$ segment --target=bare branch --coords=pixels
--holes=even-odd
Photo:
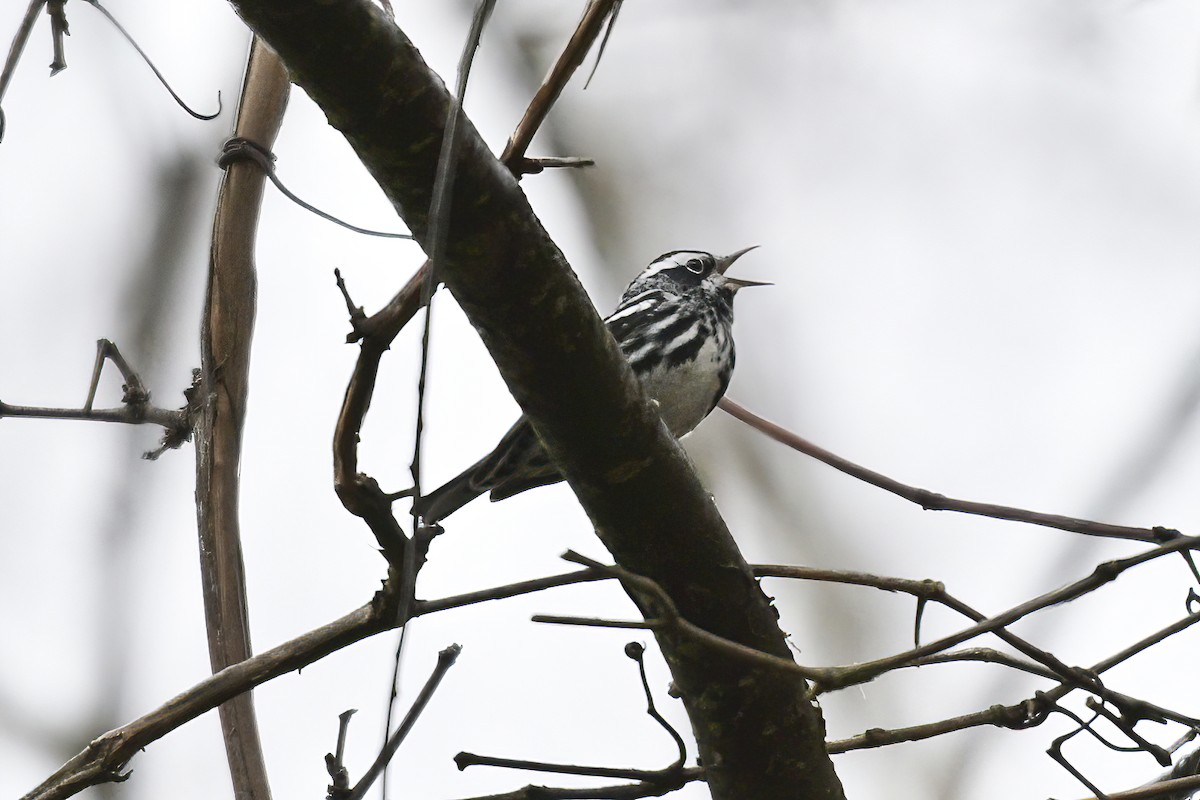
[[[956,499],[905,484],[849,461],[750,411],[726,396],[718,405],[729,414],[780,443],[816,459],[842,472],[914,503],[926,510],[945,510],[1037,525],[1093,536],[1125,539],[1153,543],[1165,543],[1181,535],[1176,531],[1164,528],[1140,528],[1116,525],[986,503]]]
[[[1025,673],[1052,680],[1058,680],[1059,676],[1055,672],[1037,664],[991,648],[980,647],[978,648],[967,648],[935,654],[915,659],[903,666],[903,668],[918,667],[938,664],[972,662],[1000,664]]]
[[[567,551],[562,558],[609,574],[621,581],[646,615],[645,621],[616,621],[546,615],[535,615],[532,620],[537,622],[631,629],[649,629],[658,632],[669,632],[722,653],[729,657],[772,670],[795,674],[805,678],[815,678],[825,674],[824,670],[813,669],[799,665],[792,660],[750,647],[734,640],[709,631],[691,622],[683,616],[670,596],[656,581],[618,566],[603,564],[573,551]]]
[[[1195,794],[1200,788],[1200,776],[1193,776],[1158,781],[1139,788],[1121,792],[1105,794],[1107,800],[1153,800],[1164,797],[1168,800],[1182,800]]]
[[[277,676],[306,666],[334,651],[396,626],[396,615],[383,607],[391,598],[381,592],[375,602],[325,626],[226,669],[177,696],[156,711],[102,736],[25,798],[65,798],[88,786],[114,779],[137,751],[223,701]],[[1065,683],[1039,696],[1012,706],[997,706],[973,714],[891,731],[874,729],[856,737],[829,743],[831,753],[923,739],[975,726],[1025,727],[1038,718],[1042,704],[1055,703],[1076,687]],[[568,585],[616,578],[611,570],[587,569],[413,604],[413,617]],[[761,575],[778,575],[791,572],[792,577],[865,585],[895,591],[926,592],[934,582],[901,580],[858,573],[761,564],[754,569]],[[1197,622],[1195,613],[1094,665],[1088,672],[1097,675],[1152,644]],[[627,793],[585,795],[538,794],[542,787],[532,787],[533,794],[510,793],[496,797],[646,797],[664,793],[659,786],[648,787],[640,784],[630,787],[608,787]],[[1105,692],[1119,704],[1187,724],[1189,719],[1109,690]],[[952,660],[975,660],[971,650],[925,657],[927,663]],[[1050,670],[1041,672],[1014,659],[1010,665],[1049,678],[1058,676]],[[700,772],[685,770],[691,780],[700,779]]]
[[[464,594],[433,600],[418,600],[414,602],[413,617],[492,600],[502,599],[552,588],[579,583],[613,579],[613,575],[594,569],[587,569],[544,578],[534,579]]]
[[[339,715],[339,727],[336,747],[334,753],[327,753],[325,757],[326,767],[332,782],[328,787],[327,798],[331,799],[347,795],[351,788],[349,782],[349,773],[344,764],[345,745],[347,740],[349,724],[353,714],[357,713],[357,709],[349,709]]]
[[[96,738],[86,748],[25,796],[22,800],[58,800],[69,797],[90,786],[120,779],[121,771],[138,752],[176,728],[263,683],[311,664],[333,652],[390,628],[394,614],[386,607],[387,597],[381,592],[373,602],[329,624],[219,671],[144,716]]]
[[[1039,725],[1051,710],[1065,711],[1057,705],[1063,697],[1080,686],[1064,681],[1051,690],[1038,693],[1035,697],[1010,706],[993,706],[986,710],[925,724],[893,730],[871,729],[858,736],[828,743],[831,754],[857,749],[880,747],[902,742],[915,741],[983,725],[1013,728],[1024,728]],[[1083,686],[1118,707],[1127,718],[1117,726],[1137,740],[1145,741],[1132,730],[1131,723],[1144,719],[1158,721],[1171,720],[1194,729],[1200,727],[1200,721],[1105,688],[1095,678],[1095,686]],[[1137,652],[1198,621],[1192,615],[1157,632],[1115,655],[1099,662],[1087,670],[1076,670],[1084,674],[1096,676]],[[994,660],[1043,677],[1059,678],[1057,674],[1014,660],[982,658],[989,661]],[[904,666],[916,666],[920,663],[933,663],[937,660],[968,660],[950,657],[963,654],[948,653],[941,656],[926,656]],[[1160,749],[1152,746],[1148,752]]]
[[[618,778],[651,782],[672,781],[678,776],[679,769],[674,767],[663,770],[651,770],[586,766],[484,756],[467,752],[461,752],[455,756],[455,764],[461,771],[471,766],[488,766],[511,769],[595,777]]]
[[[857,736],[829,742],[827,747],[829,754],[838,754],[860,749],[880,747],[905,742],[919,741],[952,732],[985,725],[1012,728],[1026,727],[1039,711],[1032,700],[1024,703],[1011,706],[993,706],[986,710],[925,724],[896,729],[870,729]]]
[[[377,594],[372,602],[333,622],[224,669],[180,694],[152,712],[99,737],[27,795],[22,800],[55,800],[69,797],[87,787],[118,779],[123,768],[138,751],[182,725],[224,702],[276,677],[312,664],[331,653],[369,637],[398,626],[392,595],[385,591]],[[609,578],[590,569],[572,573],[517,583],[431,601],[418,601],[414,607],[413,616],[534,592],[565,585]]]
[[[360,800],[389,763],[425,708],[448,670],[452,667],[461,651],[462,647],[456,643],[440,651],[437,664],[398,728],[389,738],[385,746],[359,782],[346,796],[346,800]]]
[[[682,768],[687,759],[687,750],[685,741],[679,733],[657,710],[649,684],[645,668],[644,657],[645,646],[638,642],[631,642],[626,645],[625,650],[626,655],[637,663],[644,693],[647,701],[647,714],[664,728],[672,738],[678,749],[678,756],[675,762],[666,769],[673,770]]]
[[[689,782],[704,780],[702,768],[688,768],[679,771],[676,782],[642,783],[603,787],[583,788],[564,788],[529,785],[521,789],[506,793],[472,798],[468,800],[635,800],[648,797],[658,797],[680,789]]]
[[[53,59],[50,65],[51,77],[68,68],[65,57],[65,38],[69,33],[69,27],[65,12],[65,0],[47,0],[46,9],[51,21],[51,28],[53,52]]]
[[[187,415],[185,411],[159,408],[155,406],[147,405],[139,409],[129,406],[105,409],[85,409],[21,406],[0,402],[0,418],[37,418],[63,420],[75,420],[109,422],[127,424],[149,424],[158,425],[169,430],[177,430],[187,426]]]
[[[1200,537],[1181,537],[1161,546],[1128,558],[1101,564],[1087,577],[1037,597],[956,633],[902,653],[853,666],[824,669],[818,681],[818,691],[827,691],[871,679],[912,659],[926,656],[949,648],[982,634],[995,632],[1034,612],[1075,599],[1108,583],[1130,568],[1165,555],[1200,546]],[[1074,684],[1105,696],[1095,677],[1064,664],[1040,649],[1029,646],[1013,637],[1009,641]],[[970,615],[976,612],[956,603],[951,606]]]
[[[150,395],[139,376],[112,342],[101,338],[97,343],[97,353],[86,401],[81,409],[17,406],[0,402],[0,418],[35,418],[113,422],[125,424],[155,424],[164,428],[163,438],[159,448],[143,454],[144,458],[153,460],[168,449],[177,449],[192,436],[192,420],[199,410],[196,384],[184,392],[189,405],[177,410],[162,409],[150,403]],[[95,410],[93,406],[104,364],[110,360],[116,365],[124,380],[122,404],[120,408]]]

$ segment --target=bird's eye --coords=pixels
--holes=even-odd
[[[704,266],[701,260],[697,259],[691,259],[685,264],[685,268],[692,273],[699,275],[704,272]]]

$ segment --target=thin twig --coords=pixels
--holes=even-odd
[[[1046,595],[990,618],[947,592],[943,584],[931,580],[920,581],[878,576],[856,572],[781,565],[755,565],[752,569],[757,577],[778,577],[869,586],[887,591],[902,592],[940,604],[979,623],[960,634],[978,630],[1014,613],[1023,616],[1019,609],[1053,604]],[[1051,671],[1062,684],[1046,694],[1056,701],[1076,688],[1083,688],[1126,707],[1144,709],[1140,702],[1101,687],[1094,677],[1160,641],[1200,621],[1200,611],[1167,626],[1084,671],[1068,666],[1046,651],[1037,647],[1001,626],[988,631]],[[935,654],[934,646],[949,641],[954,645],[967,640],[956,635],[891,657],[895,662],[880,672],[870,669],[857,671],[862,665],[829,668],[823,675],[820,668],[813,668],[818,692],[830,691],[869,681],[892,669],[918,665]],[[1155,707],[1149,713],[1186,724],[1190,718],[1172,711]],[[1098,572],[1112,565],[1101,565],[1093,574],[1079,583],[1094,581]],[[883,659],[868,664],[879,664]]]
[[[159,448],[142,454],[144,458],[154,460],[166,450],[178,448],[192,436],[192,418],[198,409],[198,398],[194,386],[184,392],[189,404],[178,410],[163,409],[150,404],[150,395],[140,377],[124,358],[115,344],[105,338],[97,341],[97,352],[87,397],[82,409],[17,406],[0,402],[0,418],[35,418],[113,422],[125,424],[154,424],[165,428]],[[124,382],[121,408],[93,409],[104,362],[112,360],[122,375]]]
[[[617,578],[627,590],[637,594],[653,605],[657,614],[647,616],[646,621],[614,621],[573,617],[560,617],[549,615],[535,615],[532,621],[617,628],[660,630],[667,628],[715,650],[757,666],[793,672],[809,679],[820,672],[800,665],[791,660],[755,649],[705,630],[687,620],[680,615],[673,601],[655,581],[615,565],[606,565],[570,550],[563,554],[562,559],[607,573]]]
[[[826,691],[859,682],[863,679],[882,674],[911,659],[926,656],[952,647],[982,634],[997,631],[1034,612],[1075,599],[1111,581],[1130,568],[1171,553],[1200,546],[1200,537],[1183,537],[1129,558],[1104,563],[1096,567],[1090,575],[1080,580],[1025,602],[965,629],[922,646],[895,655],[856,665],[822,670],[822,677],[816,678],[820,690]],[[1097,686],[1094,678],[1054,660],[1058,663],[1046,664],[1065,676],[1072,675],[1079,685],[1104,696],[1102,687]],[[1048,654],[1035,648],[1028,654],[1041,661]]]
[[[471,798],[468,800],[638,800],[639,798],[658,797],[680,789],[688,783],[705,780],[702,768],[695,767],[680,770],[674,781],[657,783],[645,782],[602,787],[580,788],[570,788],[530,785],[511,792]]]
[[[539,174],[546,169],[569,168],[586,168],[595,166],[595,160],[587,157],[539,157],[535,158],[523,157],[514,168],[524,175]]]
[[[501,768],[572,775],[624,779],[652,782],[674,779],[680,770],[675,767],[659,770],[650,770],[586,766],[527,760],[490,757],[467,752],[459,752],[453,760],[460,771],[472,766],[488,766]]]
[[[1158,798],[1166,798],[1170,800],[1182,800],[1195,794],[1196,790],[1200,790],[1200,776],[1193,775],[1186,777],[1159,781],[1137,788],[1121,792],[1105,794],[1106,800],[1154,800]]]
[[[328,788],[327,799],[334,800],[343,797],[350,791],[349,774],[344,762],[345,745],[347,740],[349,724],[352,716],[356,713],[357,709],[349,709],[339,714],[339,727],[336,748],[334,753],[327,753],[325,758],[327,771],[330,776],[332,782]]]
[[[647,703],[647,714],[666,730],[675,742],[678,749],[678,757],[666,770],[678,770],[682,768],[687,758],[686,743],[679,733],[657,710],[649,684],[646,672],[644,660],[645,646],[638,642],[631,642],[626,645],[625,650],[626,655],[637,663],[640,677]]]
[[[918,741],[977,726],[995,726],[1009,728],[1025,728],[1035,709],[1029,707],[1030,700],[1025,703],[1009,706],[994,705],[988,709],[935,722],[895,729],[870,729],[859,735],[845,739],[827,742],[827,751],[833,755],[861,749],[881,747],[899,743]]]
[[[828,743],[831,754],[925,739],[973,727],[988,725],[1018,729],[1037,725],[1046,719],[1047,711],[1058,708],[1058,703],[1064,696],[1078,687],[1068,682],[1062,682],[1056,687],[1016,704],[1007,706],[997,705],[985,710],[934,722],[894,730],[872,729],[854,737]],[[1200,727],[1199,721],[1107,689],[1103,689],[1098,693],[1130,715],[1131,719],[1171,720],[1193,728]],[[1097,676],[1138,651],[1186,627],[1182,623],[1194,624],[1196,620],[1189,618],[1166,627],[1116,655],[1098,662],[1085,672]],[[1032,667],[1025,671],[1037,673]]]
[[[50,65],[51,77],[67,68],[65,53],[65,37],[69,35],[69,26],[65,11],[65,0],[47,0],[46,9],[51,21],[51,29],[53,53],[53,59]]]
[[[424,425],[424,405],[427,376],[432,315],[431,299],[435,288],[437,269],[445,257],[450,225],[449,215],[453,198],[452,191],[457,163],[457,135],[471,69],[484,28],[494,8],[496,0],[479,0],[461,56],[458,68],[455,102],[450,103],[433,185],[431,205],[429,213],[428,250],[429,263],[421,289],[421,303],[426,309],[423,325],[413,454],[410,470],[412,476],[413,496],[419,500],[421,496],[421,455]],[[413,514],[417,516],[415,503]]]
[[[432,600],[418,600],[414,603],[413,616],[420,616],[454,608],[536,592],[551,588],[588,582],[615,579],[613,576],[591,568],[578,571],[513,583],[498,587]]]
[[[178,429],[187,424],[187,413],[182,410],[164,409],[149,405],[139,408],[124,406],[118,408],[94,409],[21,406],[0,402],[0,418],[33,418],[94,421],[128,424],[155,424],[167,429]]]
[[[496,0],[479,0],[459,62],[455,101],[449,104],[435,175],[429,212],[428,250],[429,264],[421,290],[421,302],[425,310],[422,331],[412,458],[409,468],[412,480],[411,496],[418,501],[421,496],[421,463],[433,309],[432,297],[436,287],[436,267],[444,260],[448,238],[456,167],[458,130],[472,65],[486,24],[494,8]],[[415,501],[412,507],[413,533],[404,540],[404,557],[400,572],[398,613],[402,622],[410,616],[414,599],[417,575],[425,559],[428,547],[438,529],[423,527]],[[407,632],[405,627],[396,648],[386,716],[387,724],[390,728],[398,692],[403,650]],[[383,773],[382,794],[387,797],[387,759],[378,766]],[[421,536],[423,528],[429,534]]]
[[[532,622],[544,624],[555,624],[569,626],[633,630],[646,630],[659,631],[673,626],[673,620],[658,618],[649,618],[645,620],[618,620],[568,615],[535,614],[530,617]]]
[[[448,670],[453,666],[462,649],[461,645],[453,644],[440,651],[437,664],[397,730],[391,736],[383,749],[348,796],[346,800],[360,800],[393,757],[425,708]]]
[[[104,364],[107,360],[111,360],[121,374],[124,381],[122,403],[133,406],[141,406],[149,401],[150,395],[140,378],[126,360],[114,343],[107,339],[99,339],[97,343],[97,352],[88,394],[84,406],[84,410],[90,412],[96,395]]]
[[[922,657],[903,665],[903,668],[919,667],[939,664],[973,662],[1000,664],[1022,672],[1055,681],[1059,680],[1058,674],[1036,663],[1018,658],[1010,654],[990,648],[979,647],[954,650]]]
[[[818,460],[842,472],[921,506],[924,510],[951,511],[1037,525],[1093,536],[1132,540],[1158,544],[1173,540],[1180,535],[1177,531],[1159,527],[1151,528],[1129,527],[1031,511],[1013,507],[956,499],[905,484],[845,459],[750,411],[726,396],[718,405],[729,414],[778,442]]]

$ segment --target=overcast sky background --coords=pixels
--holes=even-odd
[[[1186,2],[851,0],[628,2],[592,88],[573,82],[530,154],[595,156],[595,170],[528,177],[525,191],[604,314],[639,269],[664,250],[761,248],[738,263],[737,274],[777,284],[738,296],[736,399],[840,454],[906,481],[946,494],[1122,523],[1200,531],[1195,387],[1200,370],[1200,8]],[[49,31],[41,19],[4,105],[9,129],[0,151],[0,398],[13,404],[82,405],[98,337],[120,343],[162,406],[177,405],[194,367],[219,145],[229,135],[248,34],[223,2],[111,0],[111,8],[193,106],[210,111],[220,89],[227,111],[214,123],[187,119],[94,8],[69,4],[68,71],[48,81]],[[158,440],[153,429],[4,419],[0,444],[0,797],[24,793],[101,732],[138,716],[204,677],[208,668],[197,569],[191,446],[151,464],[137,457]],[[423,260],[415,245],[359,237],[317,219],[268,189],[259,239],[259,303],[243,479],[243,521],[254,645],[265,650],[366,603],[385,571],[368,530],[343,510],[332,491],[329,440],[355,352],[331,271],[341,268],[357,303],[375,311]],[[392,787],[413,798],[450,799],[571,780],[476,767],[459,774],[450,759],[461,750],[525,759],[655,768],[673,759],[672,742],[647,718],[626,632],[534,626],[532,612],[630,618],[635,611],[615,586],[588,585],[436,615],[410,626],[402,697],[412,699],[444,646],[459,641],[465,650],[394,764]],[[921,510],[777,446],[718,412],[685,442],[748,558],[941,580],[961,599],[989,614],[1089,573],[1097,562],[1138,552],[1136,545]],[[348,764],[356,779],[379,746],[394,635],[356,645],[255,692],[273,788],[279,798],[321,796],[340,711],[354,707]],[[1084,788],[1043,753],[1070,726],[1061,716],[1030,732],[988,730],[835,757],[849,797],[932,798],[1083,797]],[[427,599],[562,571],[566,548],[605,558],[569,488],[557,485],[495,505],[480,500],[453,517],[420,578]],[[491,448],[518,413],[484,349],[447,294],[436,300],[426,448],[427,482],[448,478]],[[982,665],[955,665],[894,675],[823,699],[830,738],[920,723],[1019,700],[1048,685]],[[1162,560],[1081,601],[1015,627],[1070,664],[1089,665],[1182,616],[1189,578],[1181,560]],[[498,152],[584,4],[504,0],[485,35],[466,111]],[[905,597],[768,582],[804,664],[866,661],[909,646],[914,603]],[[360,226],[397,230],[401,224],[344,141],[297,89],[276,150],[281,178],[303,198]],[[147,748],[128,783],[83,797],[229,796],[216,716],[209,714]],[[364,437],[364,469],[392,490],[407,486],[420,326],[411,326],[390,352]],[[1109,672],[1108,687],[1200,715],[1193,632]],[[450,78],[469,22],[468,4],[396,1],[398,21],[434,67]],[[1078,736],[1065,753],[1107,792],[1143,783],[1159,772],[1149,755],[1115,755]],[[688,725],[656,650],[648,661],[660,706],[685,731]],[[946,611],[929,611],[927,639],[962,625]],[[24,8],[0,6],[0,39],[11,37]],[[116,404],[120,382],[107,375],[100,404]],[[1166,745],[1182,731],[1138,728]]]

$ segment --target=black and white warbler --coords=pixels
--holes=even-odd
[[[649,396],[658,402],[660,415],[672,434],[679,438],[690,432],[712,411],[728,387],[736,359],[732,334],[734,294],[742,287],[768,284],[725,276],[726,269],[753,247],[720,257],[701,251],[674,251],[658,257],[628,285],[616,310],[604,320]],[[507,433],[492,452],[441,487],[418,500],[416,510],[427,524],[436,523],[486,491],[495,502],[523,491],[564,480],[524,416]]]

